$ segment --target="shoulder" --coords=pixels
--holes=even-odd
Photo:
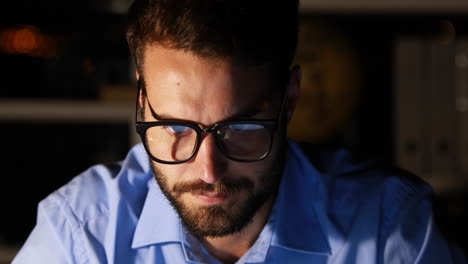
[[[423,206],[423,204],[430,204],[433,193],[431,186],[418,177],[406,171],[368,157],[364,155],[357,154],[342,148],[300,144],[299,147],[310,163],[318,172],[320,181],[324,187],[325,198],[331,217],[345,229],[349,228],[355,216],[359,214],[366,214],[365,210],[377,211],[373,215],[378,218],[373,220],[379,221],[381,230],[389,230],[395,225],[406,209],[412,206]],[[430,208],[424,209],[430,213]],[[425,203],[418,203],[424,199]]]
[[[111,208],[113,203],[122,199],[130,199],[133,197],[123,197],[131,187],[138,187],[138,189],[131,190],[136,194],[140,192],[146,193],[146,188],[148,167],[148,163],[141,145],[136,145],[128,154],[125,160],[116,163],[95,165],[74,178],[68,183],[51,194],[39,204],[39,208],[51,214],[58,214],[77,224],[82,224],[101,216],[106,216]]]
[[[324,148],[320,146],[310,146],[307,150],[291,141],[289,161],[294,173],[290,174],[294,184],[286,187],[295,187],[301,194],[288,195],[293,198],[300,197],[294,201],[295,207],[284,207],[300,215],[296,207],[306,212],[301,218],[301,223],[316,223],[314,216],[318,219],[322,232],[333,242],[328,245],[335,259],[343,258],[347,261],[363,263],[369,262],[382,263],[414,263],[426,256],[433,257],[437,255],[444,256],[436,259],[443,261],[424,261],[420,263],[447,263],[448,250],[432,250],[440,245],[445,245],[444,239],[439,235],[432,221],[432,211],[431,204],[432,188],[422,180],[408,172],[338,148]],[[311,216],[308,221],[303,219]],[[283,214],[288,216],[293,214]]]
[[[329,190],[332,191],[337,188],[341,191],[346,191],[363,192],[363,195],[373,193],[371,190],[379,189],[379,194],[386,196],[397,196],[402,199],[406,199],[421,194],[429,194],[433,192],[430,186],[417,176],[409,172],[386,163],[373,159],[368,156],[356,153],[346,149],[332,146],[325,146],[306,144],[299,144],[298,146],[311,164],[319,172],[322,179],[328,186]]]
[[[97,165],[92,167],[76,177],[65,185],[51,194],[39,203],[36,225],[15,259],[16,263],[30,262],[33,258],[35,263],[84,263],[105,261],[106,251],[112,249],[115,245],[114,241],[106,244],[109,238],[120,232],[119,243],[130,244],[131,235],[133,227],[132,222],[139,211],[147,192],[148,181],[150,177],[148,160],[141,145],[137,145],[128,154],[125,160],[111,165]]]

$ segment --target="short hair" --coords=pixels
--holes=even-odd
[[[135,0],[129,10],[127,30],[127,41],[139,72],[143,75],[143,62],[145,47],[152,44],[156,44],[165,48],[187,51],[204,58],[229,58],[247,65],[270,65],[275,72],[288,70],[296,52],[298,28],[298,0],[280,0],[276,1],[254,0]]]

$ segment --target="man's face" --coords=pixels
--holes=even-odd
[[[150,104],[155,112],[161,119],[176,119],[196,122],[205,127],[210,126],[221,121],[245,119],[276,119],[280,108],[280,92],[274,93],[277,83],[273,82],[266,66],[248,67],[228,60],[218,59],[205,59],[188,52],[167,49],[155,46],[150,46],[146,49],[143,68],[146,91],[146,98],[140,96],[140,101],[145,107],[145,121],[158,121],[148,108]],[[179,214],[186,227],[197,236],[217,237],[237,232],[244,228],[259,210],[274,199],[282,170],[284,150],[284,136],[275,133],[271,152],[265,160],[247,163],[230,160],[218,148],[212,134],[204,135],[196,155],[185,163],[174,165],[161,164],[151,160],[154,175],[162,190]]]

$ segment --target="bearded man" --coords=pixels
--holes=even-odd
[[[40,203],[36,226],[13,263],[312,263],[323,264],[359,263],[448,263],[463,256],[449,247],[433,223],[430,200],[431,188],[418,180],[413,180],[398,170],[381,168],[370,162],[354,162],[352,156],[344,151],[324,151],[313,147],[307,156],[296,143],[286,138],[286,128],[293,114],[299,92],[301,77],[300,67],[291,65],[297,42],[298,0],[269,1],[181,0],[136,0],[130,9],[127,39],[137,67],[138,89],[136,107],[136,128],[143,142],[131,150],[124,161],[113,166],[97,165],[80,175]]]

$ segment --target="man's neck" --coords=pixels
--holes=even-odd
[[[213,237],[207,237],[201,238],[202,243],[212,256],[224,263],[234,263],[244,255],[248,251],[258,238],[270,215],[274,200],[273,198],[270,198],[260,209],[254,216],[251,222],[240,232],[228,236],[212,238]]]

